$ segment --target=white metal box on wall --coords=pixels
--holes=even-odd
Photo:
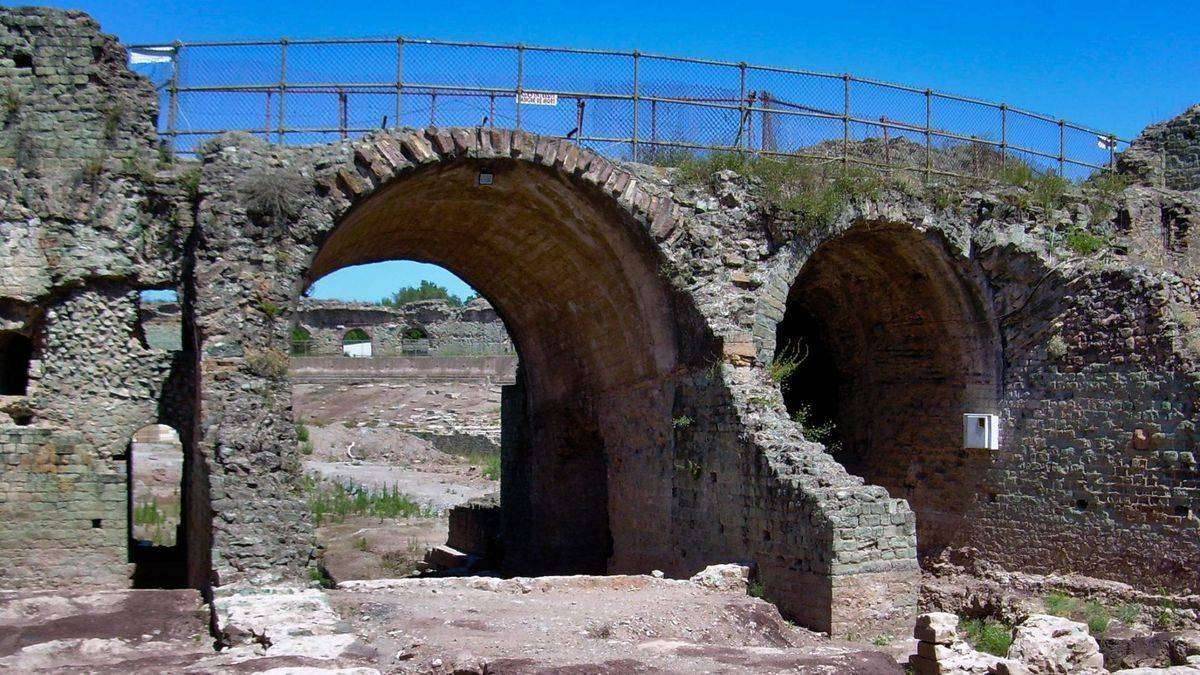
[[[976,449],[999,450],[999,416],[994,414],[972,413],[965,413],[963,419],[963,444],[966,449]]]

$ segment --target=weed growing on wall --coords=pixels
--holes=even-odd
[[[768,371],[772,381],[779,385],[782,391],[787,389],[787,382],[803,362],[807,359],[808,351],[806,346],[802,350],[800,344],[794,344],[781,347],[770,364]]]
[[[281,379],[287,376],[289,363],[286,355],[273,347],[259,351],[248,351],[245,358],[247,369],[253,374],[270,379]]]
[[[295,217],[306,194],[309,181],[297,172],[278,167],[250,171],[242,181],[239,189],[247,213],[253,217],[266,218],[277,224]]]

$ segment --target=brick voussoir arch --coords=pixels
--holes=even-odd
[[[670,195],[660,191],[653,191],[635,175],[601,156],[572,142],[521,131],[480,127],[428,128],[424,129],[384,130],[364,137],[353,143],[353,166],[341,166],[317,177],[318,191],[337,202],[331,210],[336,219],[384,184],[423,166],[460,158],[485,160],[510,159],[530,162],[554,169],[611,197],[627,214],[644,227],[656,241],[668,241],[676,230],[681,215],[679,207]]]

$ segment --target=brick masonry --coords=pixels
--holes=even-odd
[[[229,134],[206,144],[197,163],[145,167],[155,156],[152,91],[125,71],[123,50],[80,13],[0,9],[0,85],[22,88],[21,115],[65,144],[33,164],[15,152],[0,167],[0,329],[32,339],[29,392],[0,400],[3,509],[0,560],[15,585],[55,585],[80,578],[118,587],[127,581],[122,451],[137,428],[158,420],[179,428],[186,453],[184,499],[189,578],[195,586],[306,576],[315,554],[310,518],[297,492],[299,467],[287,372],[291,336],[307,283],[345,265],[395,258],[435,261],[455,270],[495,304],[522,359],[519,383],[505,388],[502,485],[507,560],[527,571],[663,571],[683,577],[716,562],[753,562],[767,596],[806,625],[840,634],[903,634],[916,611],[919,557],[968,546],[980,557],[1013,568],[1087,573],[1149,587],[1196,588],[1198,492],[1194,429],[1198,391],[1197,281],[1166,266],[1132,266],[1117,250],[1087,259],[1065,249],[1057,232],[1095,219],[1090,200],[1078,193],[1051,211],[1021,203],[1014,187],[951,192],[948,198],[892,187],[851,199],[833,221],[808,228],[765,205],[754,182],[723,171],[705,185],[686,185],[671,171],[610,161],[566,142],[500,129],[394,129],[323,147],[272,147],[245,135]],[[769,372],[780,322],[799,305],[822,323],[847,392],[835,400],[854,462],[807,438]],[[1196,195],[1144,186],[1125,190],[1105,224],[1116,236],[1161,227],[1152,204],[1169,202],[1189,225]],[[182,301],[181,349],[173,354],[147,345],[139,325],[138,290],[173,287]],[[1001,450],[964,453],[958,443],[959,416],[969,406],[1002,415]],[[287,213],[257,213],[251,197],[265,183],[288,186]],[[23,127],[8,125],[0,140],[18,148]],[[113,100],[138,114],[109,123]],[[476,185],[484,166],[495,176],[492,186]]]

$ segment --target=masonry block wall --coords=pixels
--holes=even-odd
[[[306,300],[296,314],[296,323],[309,337],[302,349],[306,355],[341,355],[344,337],[348,331],[357,328],[367,333],[372,345],[372,355],[377,356],[429,353],[448,356],[492,355],[513,353],[513,347],[502,321],[486,300],[476,298],[460,307],[441,300],[418,301],[395,308],[363,303]],[[410,331],[419,331],[420,337],[411,336]]]
[[[0,482],[0,547],[4,552],[4,566],[0,576],[0,588],[58,586],[66,582],[91,584],[100,587],[125,587],[133,570],[127,558],[127,533],[124,526],[128,499],[123,462],[108,462],[96,456],[78,432],[29,427],[19,428],[0,426],[0,457],[3,473]]]
[[[1041,295],[1013,314],[1007,326],[1009,363],[1003,419],[1008,435],[987,466],[971,527],[964,533],[963,543],[985,550],[988,557],[1004,567],[1046,572],[1068,569],[1103,578],[1122,580],[1142,588],[1196,589],[1200,574],[1193,562],[1200,554],[1200,453],[1196,431],[1200,377],[1186,341],[1195,339],[1196,282],[1159,277],[1137,270],[1110,270],[1087,274],[1071,281],[1072,294],[1051,298]]]
[[[1120,158],[1120,168],[1125,172],[1137,176],[1147,184],[1172,190],[1190,191],[1200,189],[1200,145],[1197,141],[1200,136],[1200,105],[1195,105],[1174,118],[1146,128]]]
[[[83,13],[7,8],[0,10],[0,86],[6,101],[0,134],[0,332],[21,337],[0,343],[31,345],[28,361],[12,364],[25,370],[26,391],[0,398],[0,437],[6,460],[0,468],[3,530],[0,554],[5,586],[58,586],[78,580],[112,587],[129,585],[127,450],[131,434],[173,406],[160,398],[171,368],[171,355],[146,346],[138,326],[138,291],[173,286],[182,252],[180,232],[188,219],[164,216],[171,199],[151,178],[156,163],[155,96],[150,85],[127,70],[125,50]]]
[[[288,377],[291,336],[307,284],[342,266],[389,259],[438,260],[481,291],[504,318],[522,362],[521,384],[505,391],[505,408],[523,415],[505,422],[504,510],[527,529],[514,554],[532,571],[662,571],[687,576],[707,564],[734,560],[753,563],[769,597],[806,625],[840,634],[900,634],[915,611],[920,557],[963,546],[1013,568],[1113,576],[1145,586],[1195,587],[1196,519],[1197,281],[1167,264],[1134,266],[1119,249],[1088,259],[1062,247],[1062,229],[1097,219],[1086,199],[1067,199],[1059,209],[1030,208],[1007,188],[953,192],[944,200],[914,189],[883,189],[851,199],[833,221],[814,225],[765,204],[753,183],[725,170],[696,186],[663,169],[615,163],[565,141],[499,129],[391,129],[324,147],[276,147],[239,133],[216,137],[189,166],[154,165],[153,90],[125,70],[123,50],[80,13],[0,9],[0,84],[21,89],[21,119],[0,129],[8,153],[0,164],[0,330],[31,343],[28,391],[1,399],[1,564],[17,584],[59,584],[82,576],[116,587],[126,578],[121,489],[124,447],[138,427],[165,420],[184,427],[189,579],[197,586],[305,578],[316,554],[310,517],[297,489],[300,472]],[[844,395],[829,396],[852,457],[820,444],[771,373],[779,328],[798,299],[822,321]],[[1116,234],[1158,228],[1163,206],[1179,232],[1194,232],[1195,194],[1138,186],[1121,195],[1119,216],[1102,222]],[[138,323],[138,291],[175,287],[183,310],[182,349],[174,355],[145,345]],[[1001,450],[965,453],[950,436],[967,407],[1002,415]],[[286,212],[261,214],[246,204],[247,182],[266,171],[293,187]],[[25,128],[56,140],[34,163]],[[183,191],[180,175],[200,170],[199,189]],[[844,262],[844,274],[820,273],[821,259]],[[904,380],[920,376],[920,397],[905,393]],[[863,352],[882,358],[874,380]],[[481,187],[475,178],[485,165],[495,180]],[[36,549],[63,555],[32,562]],[[850,301],[865,311],[832,310]]]

